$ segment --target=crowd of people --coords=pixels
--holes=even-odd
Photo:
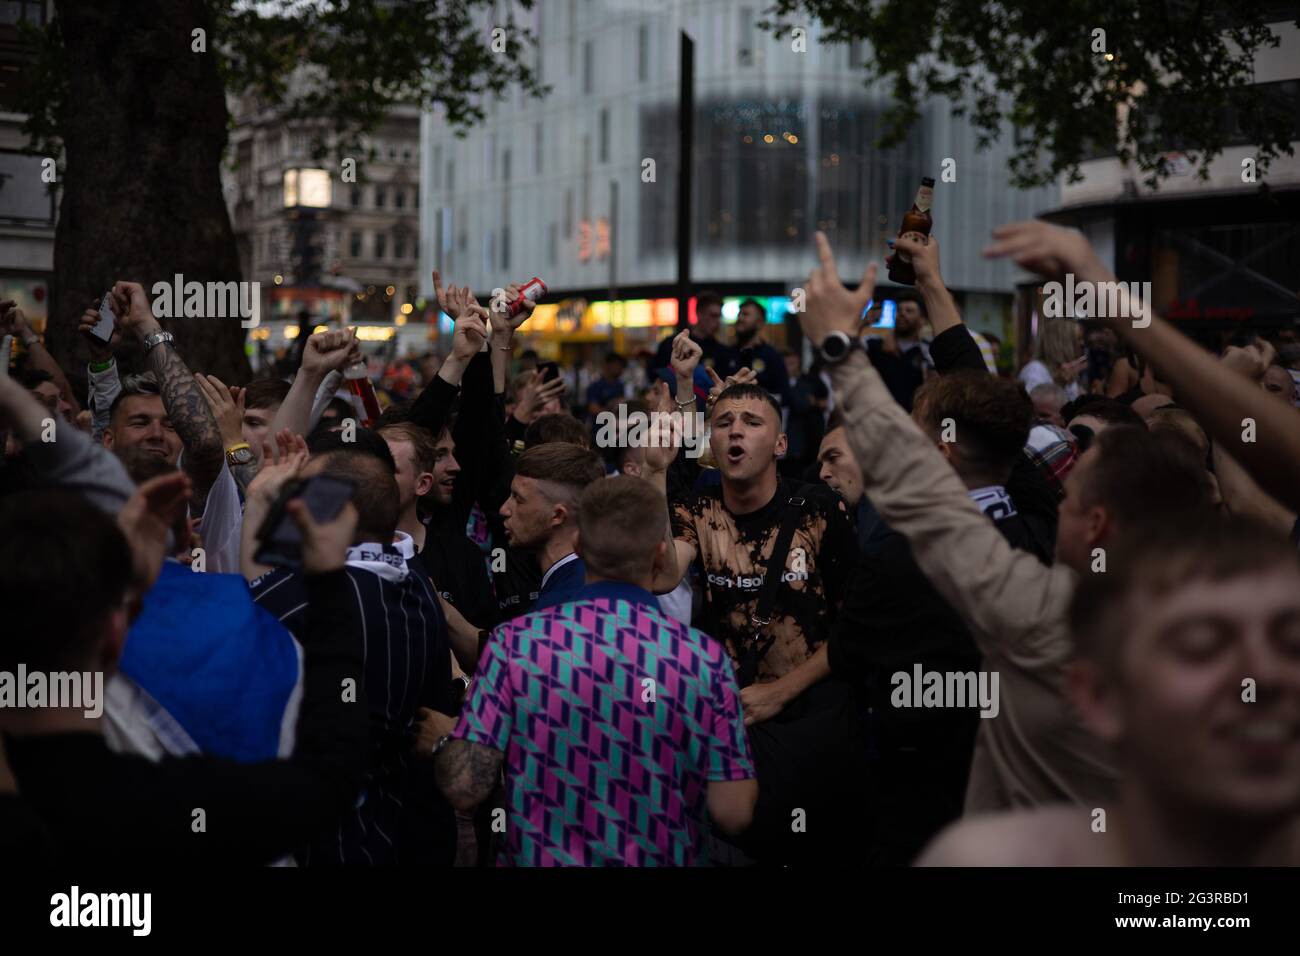
[[[341,384],[362,353],[345,328],[308,336],[294,364],[236,386],[191,367],[155,318],[143,287],[123,280],[81,318],[90,365],[64,371],[12,303],[0,303],[0,330],[18,341],[0,384],[0,597],[8,617],[0,648],[0,848],[44,861],[233,862],[264,865],[1216,865],[1300,863],[1300,358],[1290,340],[1241,330],[1216,354],[1189,339],[1121,288],[1119,314],[1040,320],[1027,366],[1010,376],[998,340],[969,330],[942,278],[937,240],[896,239],[917,277],[890,330],[879,327],[875,264],[847,286],[823,234],[798,322],[815,361],[766,342],[764,309],[748,300],[724,337],[718,296],[700,293],[693,325],[663,340],[636,378],[613,352],[581,391],[514,352],[532,307],[511,284],[495,309],[434,273],[436,299],[455,325],[449,352],[417,374],[387,370],[389,403],[372,422]],[[1033,220],[996,229],[987,250],[1049,280],[1116,281],[1080,233]],[[47,684],[84,693],[32,702],[32,674]],[[707,422],[706,447],[690,448],[687,415]],[[92,336],[104,304],[116,320],[108,343]],[[620,412],[614,440],[596,426],[602,412]],[[102,707],[86,696],[102,677]],[[116,361],[144,356],[130,375]]]

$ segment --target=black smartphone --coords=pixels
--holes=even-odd
[[[287,502],[300,497],[317,523],[327,523],[335,519],[357,490],[354,482],[325,475],[320,475],[301,481],[293,481],[286,484],[258,531],[257,535],[260,545],[254,559],[260,564],[275,566],[296,566],[301,564],[302,533],[286,510]]]
[[[543,363],[539,367],[542,382],[545,383],[560,377],[560,370],[557,362],[552,361]]]

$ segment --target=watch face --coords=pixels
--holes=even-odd
[[[247,464],[253,460],[253,455],[251,449],[247,448],[242,448],[228,453],[228,457],[236,464]]]
[[[845,333],[832,333],[824,339],[821,347],[824,357],[829,361],[838,361],[846,355],[850,346],[850,341]]]

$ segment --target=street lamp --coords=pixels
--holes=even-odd
[[[332,180],[327,170],[314,168],[292,168],[284,171],[283,188],[283,202],[286,209],[302,208],[326,209],[332,206]]]
[[[319,282],[319,253],[315,241],[319,223],[323,216],[322,211],[332,207],[332,181],[329,171],[316,168],[289,168],[283,172],[283,206],[289,219],[295,222],[293,254],[296,287],[315,285]]]

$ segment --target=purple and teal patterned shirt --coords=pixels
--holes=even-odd
[[[721,643],[662,614],[652,594],[636,586],[606,582],[586,585],[576,600],[514,619],[495,629],[478,665],[477,677],[453,735],[505,753],[508,814],[506,842],[500,863],[521,866],[690,865],[704,862],[704,838],[708,831],[707,782],[752,779],[754,773],[732,666]]]

